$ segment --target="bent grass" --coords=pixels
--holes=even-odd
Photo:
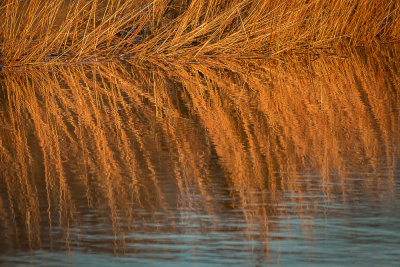
[[[40,64],[114,60],[118,58],[131,59],[170,58],[187,61],[195,57],[269,57],[279,55],[286,51],[303,50],[341,43],[362,44],[374,42],[391,42],[398,41],[400,37],[400,5],[399,1],[373,0],[356,1],[336,0],[331,1],[317,0],[255,0],[212,1],[196,0],[130,0],[126,1],[104,0],[56,0],[52,1],[38,0],[24,1],[6,0],[1,2],[0,11],[3,17],[0,23],[0,42],[1,66],[19,66],[29,64]]]

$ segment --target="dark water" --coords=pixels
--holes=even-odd
[[[6,266],[23,265],[89,265],[104,266],[115,265],[184,266],[221,265],[323,265],[396,266],[400,261],[400,130],[399,61],[397,47],[382,49],[347,51],[352,58],[291,59],[287,62],[237,61],[182,66],[171,63],[121,64],[57,68],[36,71],[3,73],[1,77],[0,125],[0,262]]]

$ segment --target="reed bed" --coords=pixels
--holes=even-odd
[[[0,53],[2,66],[19,66],[29,64],[39,64],[105,61],[112,61],[118,59],[135,59],[140,60],[154,58],[188,62],[194,58],[260,58],[278,56],[288,52],[306,53],[313,49],[341,44],[364,45],[376,42],[398,42],[400,37],[400,5],[398,1],[374,0],[334,0],[330,1],[320,0],[255,0],[214,1],[194,0],[130,0],[126,1],[104,0],[56,0],[52,1],[38,0],[23,1],[15,0],[3,0],[0,5],[0,12],[2,16],[0,23]]]
[[[98,217],[113,233],[114,240],[101,240],[102,244],[109,242],[114,253],[135,253],[128,242],[146,242],[124,238],[134,230],[146,231],[148,219],[161,224],[168,218],[170,228],[164,231],[179,232],[178,225],[195,219],[174,212],[177,206],[182,210],[193,210],[217,218],[227,209],[237,210],[248,222],[248,238],[261,241],[267,254],[269,233],[278,232],[283,226],[275,219],[289,211],[278,207],[289,198],[284,192],[292,192],[294,196],[289,202],[298,204],[289,212],[310,218],[320,208],[309,199],[310,194],[324,195],[327,199],[341,191],[341,199],[335,198],[329,201],[344,201],[355,192],[368,195],[372,203],[380,198],[393,196],[395,188],[394,173],[399,153],[399,121],[399,74],[398,46],[387,50],[379,48],[345,51],[354,59],[325,57],[306,59],[294,56],[287,62],[279,60],[274,61],[214,60],[204,64],[183,65],[156,61],[142,65],[126,63],[68,67],[55,66],[37,71],[4,73],[0,76],[3,93],[0,116],[0,186],[3,190],[0,199],[0,229],[4,234],[0,247],[17,247],[23,249],[69,249],[75,246],[99,247],[81,237],[91,232],[89,228],[81,228],[88,213]],[[355,168],[367,178],[362,181],[347,179]],[[226,205],[221,205],[213,197],[227,195],[233,199]],[[204,231],[212,231],[218,227],[217,220]],[[383,168],[389,176],[377,176]],[[254,236],[254,231],[265,234]],[[303,231],[309,231],[305,223]],[[144,215],[142,210],[151,211]]]

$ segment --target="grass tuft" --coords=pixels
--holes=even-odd
[[[0,11],[2,18],[0,22],[0,66],[17,66],[29,64],[40,64],[114,60],[118,58],[148,59],[153,58],[172,58],[183,60],[205,57],[269,57],[279,55],[286,51],[307,50],[328,45],[333,46],[344,43],[355,45],[363,45],[375,42],[397,42],[400,38],[400,5],[399,1],[373,0],[354,1],[346,0],[284,0],[253,0],[211,1],[197,0],[129,0],[125,1],[105,0],[34,0],[28,1],[6,0],[1,2]]]

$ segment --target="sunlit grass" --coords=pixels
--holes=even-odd
[[[343,43],[362,45],[374,42],[391,42],[398,41],[400,37],[400,5],[398,1],[372,0],[357,1],[335,0],[331,1],[319,0],[268,0],[236,0],[232,1],[176,0],[109,1],[57,0],[52,1],[38,0],[24,1],[6,0],[1,2],[0,41],[1,64],[6,66],[93,61],[107,61],[123,58],[145,59],[154,58],[171,58],[175,60],[186,61],[196,57],[237,57],[271,57],[290,51],[306,52],[314,48]]]

